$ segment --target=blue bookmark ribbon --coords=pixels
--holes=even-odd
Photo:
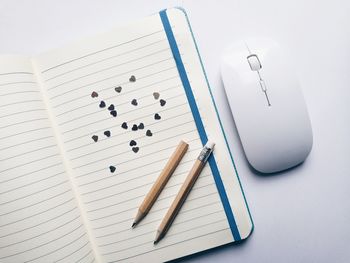
[[[205,145],[208,140],[206,132],[198,109],[184,65],[182,61],[180,53],[165,9],[159,13],[172,52],[178,71],[180,77],[193,115],[200,138],[203,145]],[[237,227],[235,219],[222,181],[220,175],[213,153],[208,160],[213,175],[219,193],[232,234],[235,241],[241,240],[241,237]]]

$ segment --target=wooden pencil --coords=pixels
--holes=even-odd
[[[161,173],[152,187],[139,207],[137,214],[132,225],[134,227],[145,217],[151,208],[168,181],[178,165],[186,152],[188,148],[188,144],[184,141],[180,141],[180,142],[163,169]]]
[[[191,190],[193,186],[199,175],[203,169],[214,147],[214,143],[210,142],[207,142],[194,164],[179,191],[176,197],[168,210],[159,227],[158,228],[155,240],[154,239],[154,244],[157,244],[166,234],[175,218],[183,204]]]

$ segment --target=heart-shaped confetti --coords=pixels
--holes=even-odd
[[[138,125],[138,129],[144,129],[144,125],[145,124],[141,123]]]
[[[100,108],[104,108],[106,105],[104,101],[101,101],[99,105]]]
[[[121,126],[123,129],[128,129],[127,123],[125,122],[123,122]]]
[[[113,110],[109,112],[111,113],[110,114],[114,117],[118,116],[117,115],[117,111]]]
[[[130,82],[135,82],[136,80],[136,78],[133,74],[129,79]]]
[[[162,99],[160,101],[160,105],[163,106],[166,104],[166,101]]]
[[[116,87],[115,86],[115,91],[119,93],[122,91],[122,87],[120,86]]]
[[[161,118],[161,117],[157,112],[154,116],[155,121],[156,120],[160,120]]]
[[[133,124],[132,129],[132,131],[137,131],[138,130],[138,126],[135,124]]]
[[[160,95],[158,92],[154,92],[153,95],[154,99],[158,100]]]
[[[133,152],[136,153],[139,151],[139,147],[132,147]]]
[[[138,104],[137,100],[135,99],[134,98],[131,102],[132,105],[137,106]]]
[[[115,166],[109,166],[110,172],[113,173],[115,172],[116,168]]]
[[[135,140],[131,140],[129,144],[131,146],[136,146],[137,144]]]
[[[91,97],[94,98],[98,97],[98,93],[94,91],[91,93]]]
[[[150,131],[152,130],[147,130],[146,132],[146,136],[148,136],[150,137],[154,134]]]
[[[112,104],[108,107],[108,111],[109,110],[111,111],[115,109],[114,104]]]
[[[97,142],[98,140],[98,136],[97,135],[93,135],[92,138],[94,142]]]
[[[111,136],[111,132],[108,130],[104,132],[104,134],[105,136],[110,137]]]

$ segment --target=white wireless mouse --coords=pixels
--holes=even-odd
[[[312,130],[307,108],[293,66],[285,53],[277,43],[268,39],[252,39],[233,45],[223,54],[221,68],[222,77],[226,93],[245,154],[252,167],[261,173],[275,173],[296,166],[305,160],[311,150],[313,141]]]

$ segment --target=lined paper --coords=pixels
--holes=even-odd
[[[81,42],[61,50],[42,55],[36,61],[38,69],[41,73],[44,87],[47,91],[51,108],[58,126],[65,152],[73,171],[73,175],[93,233],[94,242],[104,262],[113,262],[123,260],[137,261],[141,255],[143,259],[158,261],[178,257],[189,253],[188,246],[192,247],[193,252],[232,241],[232,237],[222,204],[211,171],[208,165],[203,171],[166,237],[157,246],[153,245],[156,229],[162,219],[188,173],[202,146],[190,108],[162,25],[158,16],[153,16],[133,25],[108,34]],[[131,227],[137,208],[152,185],[180,140],[188,141],[190,148],[149,214],[134,230]],[[119,116],[113,118],[107,109],[110,104],[114,104]],[[153,98],[153,92],[158,92],[167,103],[162,108],[158,99]],[[145,129],[131,132],[130,126],[144,122]],[[140,148],[135,154],[129,145],[130,140],[135,140]],[[117,170],[112,174],[107,168],[112,164]],[[112,135],[109,139],[102,134],[108,129]],[[122,122],[128,122],[129,130],[121,128]],[[149,137],[144,134],[147,129],[152,130],[153,136]],[[108,106],[101,109],[99,104],[102,99]],[[91,139],[94,134],[100,136],[97,143]],[[136,76],[136,82],[129,82],[130,75]],[[118,94],[113,88],[122,86],[122,91]],[[99,96],[93,99],[90,95],[94,90]],[[138,101],[137,107],[130,104],[133,99]],[[160,120],[153,119],[156,112],[161,116]],[[163,254],[160,260],[159,253]]]
[[[94,256],[82,222],[80,211],[77,207],[75,198],[61,158],[44,103],[33,73],[30,59],[16,57],[0,57],[0,64],[0,187],[0,262],[94,262]]]

